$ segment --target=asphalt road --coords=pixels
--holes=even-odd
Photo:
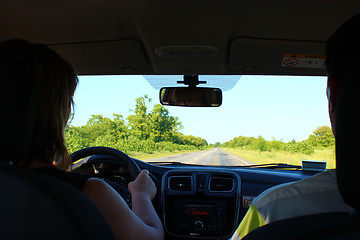
[[[255,163],[235,155],[222,150],[221,148],[212,148],[214,149],[199,152],[189,153],[180,154],[157,158],[150,159],[144,160],[147,162],[178,162],[190,164],[209,165],[243,166],[256,164]]]

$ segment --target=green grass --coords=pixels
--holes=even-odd
[[[258,164],[277,163],[284,163],[296,165],[301,165],[302,159],[311,160],[327,161],[327,169],[331,169],[335,168],[335,149],[327,149],[317,150],[312,154],[308,155],[304,154],[292,153],[281,151],[264,152],[249,150],[238,149],[222,148],[224,150],[228,152],[232,153],[248,160],[254,162]]]

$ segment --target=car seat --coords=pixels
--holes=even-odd
[[[29,63],[11,58],[3,54],[0,57],[0,103],[2,114],[0,121],[0,189],[1,193],[0,202],[0,239],[25,239],[29,240],[52,239],[114,239],[112,232],[105,219],[98,209],[82,192],[71,185],[58,179],[35,172],[15,167],[11,165],[17,158],[22,156],[30,146],[33,130],[36,113],[36,87],[34,78],[26,69]]]
[[[351,81],[343,81],[336,103],[336,161],[337,181],[338,187],[344,201],[353,208],[353,212],[336,212],[319,214],[303,216],[279,221],[268,224],[256,229],[243,238],[244,240],[267,239],[287,240],[304,239],[324,240],[337,239],[360,239],[360,179],[358,173],[360,169],[360,159],[358,151],[360,142],[360,126],[358,118],[359,95],[360,83],[348,83]]]

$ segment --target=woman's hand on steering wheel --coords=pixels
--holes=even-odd
[[[157,190],[155,185],[149,175],[149,171],[147,170],[142,170],[142,171],[132,183],[131,181],[128,185],[128,189],[131,195],[133,196],[139,194],[144,194],[149,196],[151,201],[152,200],[153,200],[156,194]]]

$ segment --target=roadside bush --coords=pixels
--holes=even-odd
[[[254,150],[258,150],[262,152],[265,151],[269,151],[270,149],[269,150],[267,142],[263,137],[259,136],[258,137],[258,138],[253,141],[249,146],[249,149]]]
[[[152,153],[156,150],[155,147],[155,142],[151,140],[142,140],[134,139],[130,139],[128,140],[120,140],[115,146],[115,148],[120,150],[126,153],[131,152],[135,152]]]
[[[314,153],[314,147],[312,144],[305,140],[306,141],[298,142],[290,142],[287,144],[286,145],[284,150],[288,152],[295,153],[301,153],[309,155],[313,153]]]
[[[199,149],[195,146],[191,145],[182,145],[170,142],[157,142],[156,145],[156,150],[159,152],[163,152],[167,151],[171,152],[178,151],[192,150]]]

